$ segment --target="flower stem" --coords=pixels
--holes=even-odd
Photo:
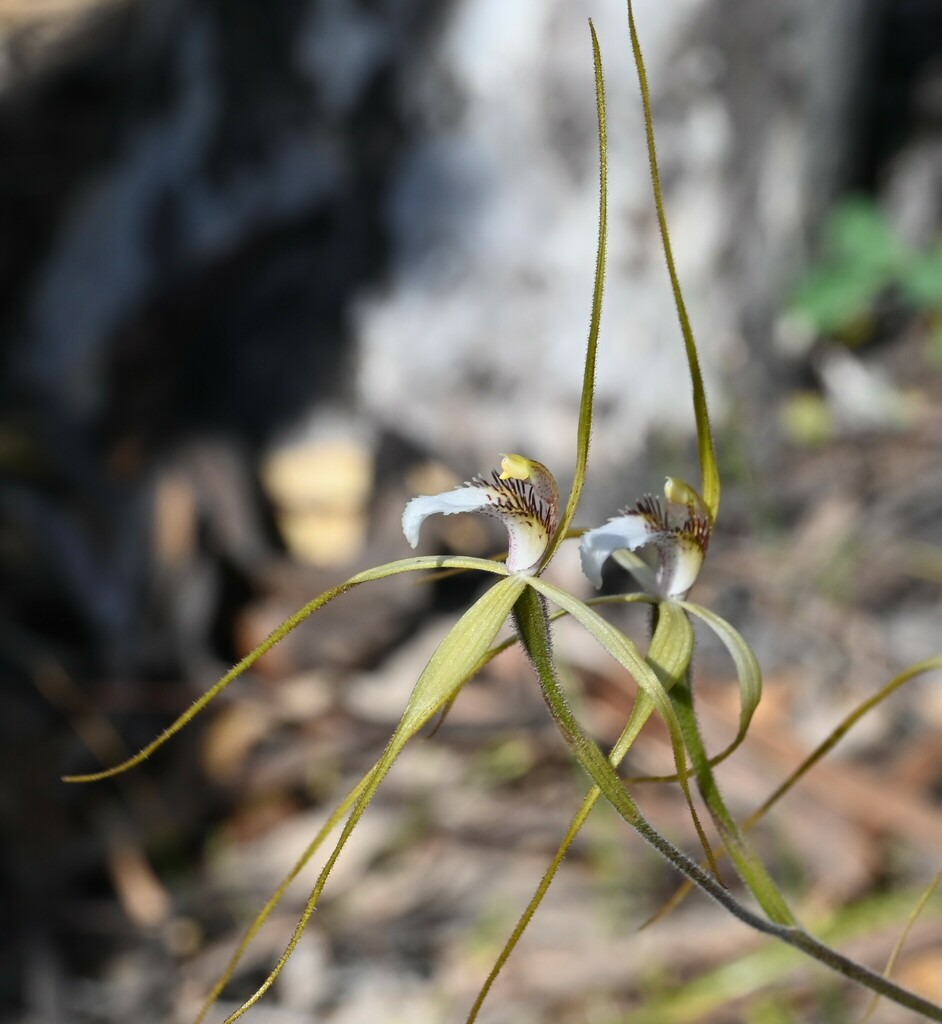
[[[647,821],[597,745],[584,731],[572,714],[557,678],[551,647],[550,630],[545,607],[537,594],[528,588],[515,603],[514,614],[523,643],[539,677],[544,699],[572,753],[623,819],[633,826],[642,838],[682,874],[744,924],[761,933],[773,936],[810,956],[835,972],[931,1020],[942,1022],[942,1007],[881,975],[824,944],[797,926],[775,923],[744,906],[717,880],[663,836]]]

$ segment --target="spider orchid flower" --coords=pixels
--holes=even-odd
[[[476,512],[500,519],[508,531],[509,547],[506,565],[513,574],[532,575],[538,567],[549,542],[557,528],[559,516],[559,491],[554,477],[543,464],[515,454],[502,456],[501,471],[492,471],[489,480],[479,475],[460,487],[433,496],[418,496],[407,503],[402,518],[403,531],[412,548],[416,547],[422,522],[430,515],[438,513],[446,515],[468,512]]]
[[[597,588],[602,584],[602,566],[611,554],[624,549],[634,551],[651,545],[658,559],[653,572],[639,560],[632,567],[632,572],[645,588],[656,596],[667,599],[685,597],[697,578],[707,550],[712,530],[711,520],[701,497],[692,487],[673,477],[668,477],[664,489],[666,504],[656,497],[646,494],[636,505],[599,527],[585,533],[581,538],[580,551],[583,571]]]

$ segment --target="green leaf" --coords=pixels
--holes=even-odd
[[[702,481],[700,490],[711,519],[715,521],[720,502],[720,482],[705,392],[694,335],[691,327],[673,257],[662,197],[646,71],[641,48],[635,25],[632,0],[627,0],[628,19],[632,50],[641,94],[654,200],[664,255],[669,275],[681,331],[684,341],[692,387]]]
[[[599,143],[599,212],[597,253],[589,331],[585,359],[577,434],[577,456],[574,477],[568,500],[555,535],[551,540],[543,559],[544,565],[548,562],[567,535],[580,500],[586,475],[592,426],[597,351],[601,317],[606,263],[607,229],[607,136],[603,72],[601,54],[595,28],[589,21],[594,61]]]
[[[809,274],[793,296],[791,307],[816,333],[835,333],[843,331],[871,317],[875,299],[888,280],[883,273],[870,267],[840,267],[818,268]]]
[[[934,278],[931,258],[925,263],[904,243],[883,212],[872,200],[856,197],[843,202],[833,209],[824,228],[826,258],[811,270],[793,296],[790,306],[816,332],[842,333],[857,332],[872,319],[874,302],[882,290],[898,281],[912,301],[919,302],[917,295],[925,288],[930,296],[934,290],[942,300],[942,284]]]
[[[443,707],[449,702],[486,654],[495,636],[526,587],[526,579],[518,576],[508,576],[495,584],[463,615],[438,646],[416,683],[400,721],[382,756],[371,771],[335,846],[317,880],[289,943],[273,969],[255,993],[227,1018],[225,1024],[232,1024],[257,1002],[273,983],[293,952],[315,909],[334,864],[373,796],[406,743]]]
[[[888,280],[903,266],[911,253],[891,224],[886,215],[872,200],[858,196],[843,201],[830,213],[825,230],[825,246],[831,260],[835,264],[872,271]]]
[[[408,571],[444,569],[476,569],[507,577],[508,569],[499,563],[484,559],[459,556],[419,556],[388,563],[363,571],[314,598],[273,630],[265,639],[206,691],[162,733],[132,757],[117,765],[95,773],[62,777],[62,781],[72,783],[94,782],[123,773],[146,759],[186,725],[231,683],[306,619],[333,599],[364,583],[375,581]]]
[[[900,283],[906,297],[919,309],[937,309],[942,306],[942,244],[928,253],[915,256],[901,277]]]

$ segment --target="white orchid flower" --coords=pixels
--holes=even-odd
[[[647,494],[633,507],[599,527],[585,533],[581,538],[580,551],[583,571],[597,588],[602,584],[602,567],[609,556],[620,550],[636,551],[650,545],[658,555],[655,571],[642,564],[632,565],[632,571],[645,588],[657,596],[668,599],[685,597],[697,578],[708,547],[712,526],[711,520],[701,497],[692,487],[673,477],[668,477],[664,489],[666,506],[656,497]]]
[[[460,487],[436,495],[416,497],[408,502],[402,516],[403,531],[412,548],[416,547],[422,522],[430,515],[438,513],[446,515],[468,512],[477,512],[500,519],[508,531],[509,547],[506,565],[511,572],[529,575],[535,571],[558,524],[559,510],[559,494],[556,482],[550,471],[540,463],[515,454],[502,456],[501,472],[492,471],[490,480],[478,476]]]

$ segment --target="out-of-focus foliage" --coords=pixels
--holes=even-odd
[[[928,315],[934,322],[934,344],[942,344],[942,241],[924,252],[909,245],[894,227],[885,211],[867,197],[853,197],[834,207],[825,224],[823,255],[819,262],[812,266],[792,297],[791,310],[810,333],[834,335],[849,344],[858,344],[870,339],[874,325],[876,305],[881,296],[892,289],[911,312]]]

